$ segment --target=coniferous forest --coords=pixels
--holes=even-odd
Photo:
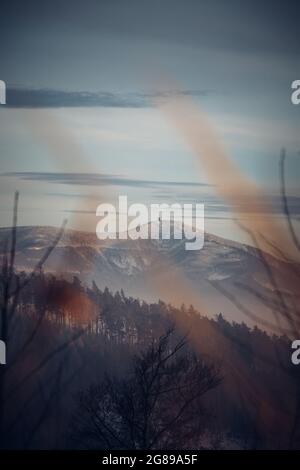
[[[50,449],[73,448],[149,449],[196,448],[223,449],[296,448],[299,444],[299,423],[293,412],[297,403],[298,376],[289,359],[290,340],[284,336],[271,336],[257,327],[250,329],[246,324],[228,323],[220,312],[210,319],[197,312],[192,306],[182,305],[180,309],[162,302],[150,304],[124,295],[123,291],[112,293],[107,288],[102,292],[95,283],[91,288],[84,287],[76,276],[72,282],[44,273],[42,269],[31,274],[7,272],[3,268],[1,278],[2,320],[6,314],[7,354],[7,367],[1,377],[1,442],[2,448]],[[8,275],[10,296],[5,304]],[[289,400],[283,400],[283,396],[289,396]]]

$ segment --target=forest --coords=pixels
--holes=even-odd
[[[269,448],[297,448],[299,444],[299,421],[295,410],[298,405],[298,369],[290,363],[290,340],[285,336],[271,336],[257,327],[250,329],[246,324],[230,323],[219,313],[213,318],[204,317],[191,306],[176,308],[161,301],[151,304],[124,295],[124,291],[113,293],[107,288],[102,291],[95,284],[90,288],[85,287],[76,276],[72,282],[44,273],[41,268],[30,274],[10,272],[1,269],[2,332],[6,312],[7,365],[1,368],[1,447],[29,449],[96,448],[127,449],[194,448],[240,448],[244,449]],[[10,295],[5,305],[8,275]]]

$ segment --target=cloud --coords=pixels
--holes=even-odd
[[[7,87],[7,107],[18,108],[50,108],[73,107],[102,107],[125,108],[140,108],[151,107],[154,99],[158,98],[162,99],[170,97],[170,92],[161,91],[150,93],[115,93],[104,91],[95,92],[81,91],[69,91],[49,89],[19,88]],[[180,93],[186,96],[203,97],[213,92],[209,90],[186,90]]]
[[[210,191],[216,189],[211,184],[200,182],[156,180],[147,180],[135,178],[128,178],[124,176],[112,174],[90,173],[28,172],[8,172],[6,173],[1,173],[0,177],[17,178],[21,180],[43,182],[79,186],[89,186],[93,187],[114,186],[128,188],[137,188],[141,190],[155,190],[151,193],[157,202],[162,202],[171,203],[175,202],[188,203],[204,203],[208,213],[231,213],[234,208],[235,204],[231,206],[226,203],[218,196]],[[281,196],[276,194],[262,195],[261,203],[256,206],[255,211],[241,200],[236,203],[242,213],[251,215],[260,214],[284,215],[282,200]],[[293,219],[298,220],[300,213],[300,197],[296,196],[289,196],[288,199],[289,210]],[[60,192],[50,193],[46,191],[45,195],[69,198],[83,198],[82,193],[74,194]]]
[[[51,183],[94,186],[103,185],[121,186],[146,188],[171,187],[211,187],[211,185],[203,182],[192,182],[170,181],[160,181],[129,178],[118,175],[114,175],[95,173],[96,174],[88,173],[83,173],[33,172],[9,172],[7,173],[2,173],[0,176],[15,177],[22,180],[37,181],[43,181]]]

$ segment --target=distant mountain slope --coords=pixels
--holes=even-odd
[[[65,277],[70,278],[75,275],[89,285],[94,279],[101,288],[107,286],[113,290],[123,289],[127,294],[147,300],[155,300],[161,296],[151,281],[155,279],[155,286],[165,282],[166,278],[171,279],[174,272],[178,271],[193,292],[193,297],[178,292],[178,303],[193,304],[201,310],[205,304],[206,314],[223,313],[232,320],[243,321],[253,324],[254,320],[246,316],[230,301],[214,287],[222,288],[236,296],[260,318],[272,322],[270,309],[263,306],[252,291],[271,299],[273,287],[259,253],[255,248],[205,233],[204,249],[197,251],[185,251],[185,240],[98,240],[96,234],[67,229],[44,266],[45,272],[60,274]],[[51,227],[17,227],[16,268],[20,270],[29,271],[35,266],[57,235],[58,229]],[[284,265],[269,255],[265,255],[274,275],[279,279],[281,290],[289,291],[284,282]],[[1,228],[0,233],[0,257],[3,253],[6,239],[10,236],[10,228]],[[164,294],[163,300],[174,302],[174,292]]]

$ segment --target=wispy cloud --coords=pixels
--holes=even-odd
[[[43,181],[51,183],[92,186],[107,185],[147,188],[172,187],[211,187],[211,185],[203,182],[170,181],[164,181],[148,180],[129,178],[118,175],[103,174],[81,173],[37,172],[8,172],[6,173],[2,173],[1,176],[14,177],[24,180],[35,181]]]
[[[152,201],[169,203],[178,202],[195,204],[196,202],[205,204],[207,213],[231,213],[235,206],[238,207],[243,214],[267,214],[280,215],[284,214],[281,196],[276,194],[265,194],[261,196],[260,203],[256,205],[255,209],[248,205],[242,198],[231,205],[231,207],[216,194],[214,192],[216,187],[207,183],[203,182],[155,180],[148,179],[130,178],[117,174],[46,172],[8,172],[0,174],[0,177],[16,178],[21,180],[75,186],[105,187],[110,186],[120,187],[140,190],[141,197],[150,197]],[[289,208],[292,218],[297,219],[300,214],[300,197],[294,196],[289,196],[288,199]],[[56,192],[45,192],[44,195],[63,198],[94,199],[89,195],[83,195],[82,193]],[[83,213],[86,211],[77,211]]]
[[[16,88],[8,87],[7,92],[7,106],[15,108],[49,108],[72,107],[103,107],[126,108],[138,108],[151,107],[154,99],[161,98],[161,99],[170,97],[170,91],[165,91],[149,93],[115,93],[104,91],[95,92],[81,91],[69,91],[50,89]],[[213,92],[209,90],[185,90],[180,93],[186,96],[206,96]]]

